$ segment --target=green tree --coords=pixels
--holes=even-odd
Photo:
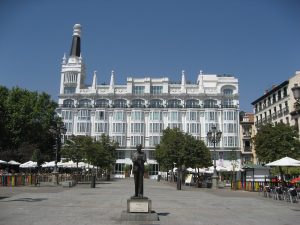
[[[185,148],[184,134],[178,129],[172,129],[168,128],[163,131],[163,134],[161,138],[160,144],[156,146],[155,151],[155,158],[162,168],[164,168],[168,169],[172,168],[174,163],[177,165],[182,166],[184,163],[184,146]]]
[[[167,128],[163,133],[163,136],[160,143],[161,145],[167,152],[171,161],[172,162],[176,165],[177,169],[177,190],[181,190],[182,166],[184,165],[185,159],[185,140],[183,132],[181,132],[178,128],[174,129]]]
[[[102,170],[106,170],[105,171],[108,177],[114,164],[116,159],[116,153],[117,143],[110,141],[109,136],[104,134],[102,134],[100,138],[100,140],[95,142],[86,149],[86,154],[88,162],[98,167]]]
[[[288,156],[294,158],[298,158],[300,155],[300,143],[298,139],[298,133],[295,127],[290,126],[287,124],[282,123],[272,124],[270,123],[260,127],[256,135],[253,139],[256,153],[259,161],[262,163],[266,163],[277,160],[283,157]]]
[[[84,161],[84,160],[86,157],[86,155],[87,149],[91,148],[93,144],[93,141],[91,137],[87,136],[74,136],[74,135],[69,138],[70,139],[65,140],[65,142],[62,147],[61,152],[62,157],[64,157],[76,163],[77,170],[78,172],[78,163]]]
[[[25,161],[30,159],[35,148],[39,148],[41,150],[42,154],[51,158],[53,157],[52,146],[54,143],[53,137],[48,132],[50,125],[53,121],[53,117],[57,104],[51,100],[49,95],[45,93],[40,94],[16,87],[9,90],[3,87],[0,87],[0,114],[1,118],[0,127],[1,136],[0,147],[0,157],[8,160],[11,159]]]
[[[189,134],[185,134],[185,163],[186,167],[197,168],[202,168],[212,166],[211,154],[209,149],[206,145],[202,140],[198,140]]]
[[[6,99],[7,101],[7,96],[9,95],[9,91],[6,87],[0,86],[0,126],[0,153],[4,153],[4,150],[6,146],[6,143],[8,143],[9,137],[7,133],[7,129],[6,127],[8,122],[8,118],[7,113],[8,115],[7,108],[7,104]],[[4,158],[3,156],[2,154],[2,158]]]
[[[266,163],[274,161],[287,156],[293,158],[299,158],[300,154],[300,143],[298,139],[298,133],[295,127],[290,126],[287,124],[282,123],[272,124],[270,123],[260,127],[254,139],[254,143],[255,149],[259,162]],[[283,172],[281,167],[278,168],[282,178]]]

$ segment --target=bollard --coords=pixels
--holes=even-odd
[[[91,188],[95,188],[96,184],[96,177],[94,174],[91,178]]]

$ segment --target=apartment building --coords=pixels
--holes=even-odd
[[[150,176],[155,177],[158,173],[159,167],[154,158],[155,145],[159,144],[162,132],[167,127],[179,129],[192,135],[198,139],[204,140],[212,150],[213,145],[207,141],[207,133],[214,125],[223,132],[221,141],[217,145],[217,163],[230,167],[232,151],[236,154],[238,165],[240,163],[239,99],[238,79],[231,75],[204,74],[201,70],[195,77],[195,82],[188,82],[184,70],[180,76],[179,82],[173,82],[167,77],[161,77],[155,78],[146,76],[138,78],[128,76],[125,84],[115,84],[116,73],[112,70],[109,83],[103,80],[99,82],[96,71],[94,72],[91,86],[85,84],[86,76],[85,64],[81,56],[81,25],[77,24],[74,27],[70,56],[62,58],[60,89],[57,112],[62,118],[67,129],[66,136],[75,135],[88,135],[98,139],[103,133],[109,135],[112,140],[118,142],[119,146],[117,150],[118,154],[114,172],[116,177],[123,177],[125,164],[132,164],[130,157],[137,144],[142,144],[147,155],[147,162],[150,168]]]

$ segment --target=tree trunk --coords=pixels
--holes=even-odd
[[[181,180],[182,166],[178,166],[177,171],[177,190],[181,190]]]
[[[281,179],[281,182],[282,186],[285,186],[285,183],[283,175],[283,170],[281,166],[279,166],[279,170]]]

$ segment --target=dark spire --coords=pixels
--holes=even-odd
[[[73,36],[72,43],[71,47],[70,56],[75,56],[80,57],[81,52],[80,45],[80,39],[81,29],[81,25],[79,24],[75,24],[73,28]]]

